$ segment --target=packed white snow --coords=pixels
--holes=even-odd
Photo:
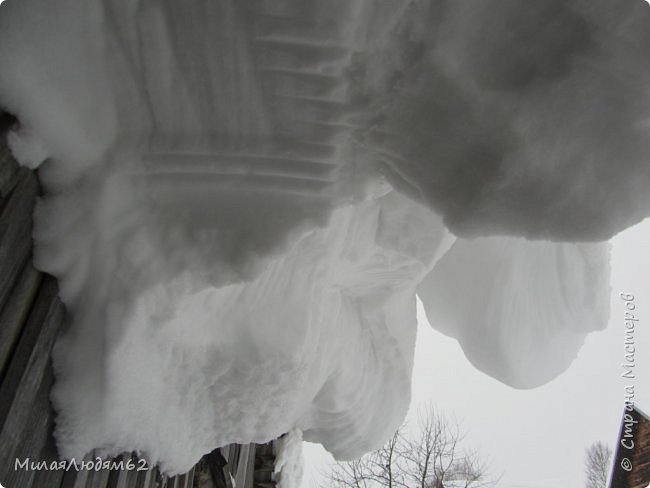
[[[186,471],[210,448],[234,442],[268,441],[296,427],[304,431],[305,439],[317,441],[342,458],[354,456],[381,443],[385,435],[398,426],[407,410],[416,325],[415,308],[415,283],[426,274],[436,250],[445,246],[450,238],[440,219],[393,192],[355,206],[346,206],[334,211],[329,226],[306,233],[281,257],[274,259],[251,281],[214,284],[208,271],[187,265],[186,245],[171,254],[157,247],[158,237],[139,224],[130,242],[134,249],[119,255],[103,282],[96,273],[94,293],[82,293],[85,303],[74,302],[74,327],[57,343],[54,357],[58,378],[52,397],[58,413],[57,438],[63,456],[77,456],[99,446],[114,454],[130,445],[171,471]],[[161,279],[154,283],[141,270],[156,270]],[[428,245],[415,249],[411,239],[417,234]],[[46,260],[38,264],[49,270]]]
[[[16,115],[21,124],[10,136],[11,149],[22,164],[37,169],[45,192],[35,211],[35,265],[59,278],[61,296],[69,311],[69,327],[56,344],[53,358],[57,380],[52,395],[57,414],[55,435],[61,456],[79,458],[94,448],[106,455],[135,450],[170,473],[184,472],[212,448],[235,442],[268,441],[296,428],[340,458],[355,457],[382,444],[407,413],[415,335],[415,292],[420,293],[433,325],[458,339],[475,366],[516,387],[530,387],[548,381],[567,368],[587,333],[601,328],[607,319],[608,245],[535,242],[520,237],[583,241],[603,240],[650,213],[648,149],[650,12],[642,0],[549,0],[544,2],[443,0],[289,0],[279,1],[9,0],[0,8],[0,106]]]
[[[468,358],[476,367],[507,384],[521,388],[531,388],[544,384],[568,368],[584,341],[586,333],[606,328],[609,312],[609,268],[610,250],[608,245],[590,243],[560,244],[540,241],[527,243],[524,239],[491,237],[472,240],[459,239],[418,286],[417,292],[424,305],[428,319],[440,331],[458,340]]]
[[[303,452],[302,433],[297,429],[293,429],[277,441],[277,448],[274,473],[279,478],[278,488],[290,488],[299,487],[302,481],[303,475]]]

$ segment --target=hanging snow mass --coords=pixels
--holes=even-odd
[[[567,369],[589,332],[605,327],[609,315],[609,237],[650,215],[650,104],[650,11],[643,0],[327,0],[193,0],[9,0],[0,10],[0,105],[21,122],[8,141],[21,164],[37,170],[45,193],[35,209],[35,265],[58,278],[70,325],[54,348],[56,437],[61,456],[81,458],[93,448],[106,455],[135,450],[170,473],[185,472],[205,453],[222,444],[266,441],[297,428],[340,458],[351,458],[380,445],[402,421],[408,407],[416,328],[416,292],[421,297],[432,326],[457,339],[474,365],[497,379],[521,389],[543,384]]]

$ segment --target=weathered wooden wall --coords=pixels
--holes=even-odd
[[[57,335],[64,323],[65,309],[58,297],[57,283],[55,279],[36,270],[32,265],[32,215],[35,202],[40,190],[37,177],[33,172],[17,166],[5,141],[6,130],[16,121],[0,112],[0,483],[9,488],[232,488],[231,474],[238,488],[267,488],[275,485],[268,468],[272,443],[264,446],[248,445],[233,445],[213,451],[188,473],[173,477],[164,476],[154,467],[145,471],[110,469],[95,470],[29,469],[16,465],[16,460],[52,463],[59,460],[53,438],[53,414],[49,399],[53,378],[51,363],[51,350]],[[132,459],[137,468],[137,457],[125,453],[116,461]],[[256,449],[265,456],[264,462],[256,460]],[[256,463],[264,472],[255,473]]]
[[[610,482],[610,488],[647,488],[650,483],[650,418],[636,407],[631,410],[625,410],[621,425]]]

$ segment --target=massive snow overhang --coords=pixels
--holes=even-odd
[[[518,388],[541,384],[568,367],[586,333],[605,324],[608,267],[606,244],[532,243],[522,237],[560,241],[592,241],[606,238],[649,215],[648,170],[650,10],[642,0],[550,0],[545,2],[444,0],[316,0],[256,1],[10,0],[0,7],[0,103],[22,122],[9,138],[14,154],[24,164],[38,169],[45,193],[36,211],[36,265],[60,279],[61,296],[71,312],[71,329],[58,341],[54,356],[58,379],[52,398],[58,411],[57,436],[62,455],[79,457],[96,447],[108,452],[140,450],[169,471],[181,471],[218,444],[268,440],[296,426],[340,457],[352,457],[378,445],[399,422],[407,409],[415,327],[415,291],[418,286],[433,326],[458,338],[473,364]]]

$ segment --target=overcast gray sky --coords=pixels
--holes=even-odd
[[[575,488],[584,486],[583,467],[585,447],[598,440],[609,443],[614,450],[625,399],[624,386],[634,384],[637,404],[646,411],[650,411],[650,329],[650,219],[618,235],[613,239],[611,313],[609,325],[605,331],[590,334],[578,357],[567,371],[545,386],[531,390],[516,390],[502,384],[475,369],[467,360],[457,342],[435,331],[429,325],[422,309],[418,308],[418,330],[413,383],[413,399],[409,416],[413,417],[419,405],[430,402],[463,420],[467,446],[475,448],[489,464],[491,473],[496,477],[501,476],[498,488]],[[640,321],[635,331],[637,374],[634,380],[622,378],[625,303],[618,297],[621,292],[633,293]],[[305,450],[306,466],[303,488],[314,488],[320,470],[326,469],[329,458],[319,446],[307,445]]]

